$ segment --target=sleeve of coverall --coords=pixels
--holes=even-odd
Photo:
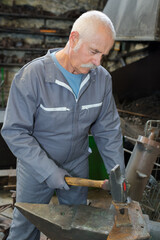
[[[17,74],[14,79],[11,86],[9,97],[7,105],[3,127],[1,132],[3,137],[8,145],[10,149],[17,158],[21,160],[21,161],[31,174],[36,178],[38,182],[43,182],[56,171],[58,171],[58,167],[53,160],[49,159],[46,153],[40,146],[36,139],[32,135],[34,123],[34,115],[36,111],[37,105],[37,88],[36,83],[38,85],[36,73],[33,79],[33,73],[30,69],[25,72],[24,70],[23,74]]]
[[[104,163],[108,173],[110,173],[111,169],[117,164],[121,165],[120,166],[121,172],[123,174],[125,173],[124,156],[122,141],[122,137],[120,124],[120,120],[112,93],[112,84],[110,74],[107,78],[107,91],[103,101],[102,108],[99,116],[95,123],[93,125],[91,129],[91,131],[99,151]]]

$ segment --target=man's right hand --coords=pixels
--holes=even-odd
[[[66,176],[70,176],[70,174],[65,170],[61,168],[58,168],[57,166],[57,168],[52,175],[49,176],[46,180],[46,182],[49,188],[54,189],[60,189],[69,190],[70,188],[66,182],[64,178]]]

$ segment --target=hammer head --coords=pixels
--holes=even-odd
[[[111,170],[109,180],[110,189],[113,201],[116,202],[123,202],[123,203],[127,201],[127,183],[125,179],[122,175],[120,170],[120,166],[118,165],[117,165]]]

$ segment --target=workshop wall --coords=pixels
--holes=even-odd
[[[61,1],[57,0],[7,0],[1,0],[0,9],[0,86],[1,84],[0,93],[0,107],[4,108],[7,102],[10,86],[14,76],[23,65],[35,58],[44,55],[49,48],[62,47],[66,44],[72,25],[76,18],[82,14],[82,13],[92,9],[103,10],[107,0],[65,0]]]
[[[104,7],[107,1],[108,0],[65,0],[61,1],[57,0],[17,0],[1,0],[1,3],[12,7],[13,5],[17,5],[22,6],[26,5],[34,7],[38,7],[40,9],[51,12],[57,15],[63,14],[64,13],[68,11],[80,9],[81,8],[85,10],[86,11],[92,9],[102,10]]]

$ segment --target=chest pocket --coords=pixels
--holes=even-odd
[[[66,107],[58,107],[52,108],[48,108],[44,107],[41,103],[40,108],[42,108],[44,111],[49,112],[63,112],[70,111],[70,109]]]
[[[86,105],[82,105],[81,108],[79,119],[79,120],[87,126],[89,127],[97,118],[100,112],[102,104],[102,102],[98,103],[97,103]]]
[[[64,131],[64,126],[69,122],[67,121],[71,121],[71,109],[67,107],[56,107],[50,108],[46,107],[41,104],[39,108],[38,113],[36,120],[35,127],[36,128],[39,130],[41,129],[43,131],[59,133],[62,131]]]

